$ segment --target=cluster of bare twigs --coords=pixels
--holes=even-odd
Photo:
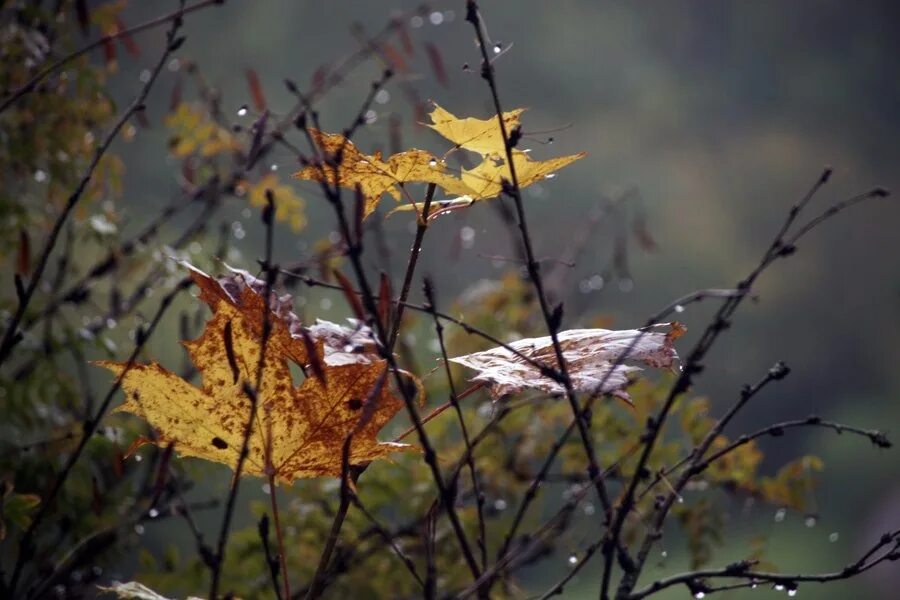
[[[466,1],[465,19],[473,28],[480,52],[480,69],[505,145],[510,174],[502,190],[513,206],[499,205],[517,241],[517,250],[555,357],[553,364],[536,363],[485,330],[440,310],[434,283],[417,275],[418,259],[426,244],[436,187],[428,185],[397,296],[384,272],[376,283],[366,259],[371,238],[383,245],[378,229],[363,222],[362,193],[348,197],[339,184],[342,149],[325,154],[315,142],[310,129],[321,129],[316,103],[366,57],[390,63],[378,41],[396,25],[361,41],[361,49],[341,63],[326,81],[305,94],[295,82],[285,82],[297,105],[279,119],[264,110],[249,129],[253,136],[243,159],[226,178],[215,177],[200,185],[185,184],[183,193],[132,239],[123,242],[73,280],[66,277],[68,252],[56,248],[95,168],[124,125],[139,112],[164,65],[185,39],[179,36],[183,16],[217,2],[203,0],[128,30],[135,33],[169,23],[165,48],[136,97],[113,124],[56,220],[28,277],[16,275],[17,305],[4,327],[0,358],[5,377],[24,377],[64,347],[48,345],[44,353],[20,358],[13,355],[24,334],[62,318],[62,307],[86,302],[98,281],[114,279],[120,266],[190,207],[200,205],[200,213],[170,245],[176,249],[196,238],[240,181],[276,147],[290,151],[299,162],[333,172],[333,184],[322,176],[321,191],[333,211],[339,236],[333,250],[349,262],[353,280],[342,276],[337,284],[311,275],[307,264],[281,266],[273,262],[274,217],[279,198],[268,190],[262,220],[266,230],[265,252],[259,266],[266,283],[266,299],[277,285],[319,287],[342,293],[358,318],[370,326],[379,354],[387,363],[391,382],[399,392],[433,486],[431,509],[410,520],[386,523],[366,506],[355,486],[369,467],[349,465],[350,434],[345,441],[338,503],[315,570],[306,581],[297,581],[285,556],[292,543],[280,520],[274,474],[269,477],[271,512],[257,522],[269,592],[278,598],[315,598],[377,551],[395,554],[424,597],[487,598],[510,589],[516,571],[539,560],[554,548],[554,537],[569,528],[576,508],[596,495],[601,533],[582,552],[565,575],[546,589],[541,598],[561,594],[573,577],[591,564],[600,574],[600,598],[641,599],[673,586],[684,586],[695,595],[766,584],[790,591],[802,583],[847,579],[900,556],[900,530],[888,531],[855,562],[836,572],[784,574],[760,570],[752,559],[673,575],[639,585],[646,576],[648,557],[666,531],[680,494],[717,462],[760,437],[781,435],[794,428],[815,427],[861,436],[880,449],[892,446],[883,432],[857,428],[813,416],[777,423],[739,436],[722,447],[713,445],[735,417],[766,389],[789,374],[787,366],[777,362],[757,383],[743,388],[734,403],[683,458],[652,473],[649,462],[676,405],[703,370],[705,360],[763,274],[779,260],[790,256],[809,232],[841,211],[887,193],[879,188],[836,203],[803,222],[815,196],[832,174],[826,169],[808,193],[794,205],[756,267],[731,289],[697,291],[675,301],[645,322],[651,327],[696,301],[720,303],[714,317],[692,347],[660,406],[633,434],[632,444],[610,462],[599,456],[592,421],[599,394],[578,394],[573,388],[559,338],[564,305],[552,296],[561,288],[557,278],[548,278],[534,248],[512,154],[522,131],[506,129],[489,38],[476,2]],[[184,518],[210,575],[209,597],[219,599],[243,467],[257,414],[257,398],[270,329],[267,313],[255,386],[244,386],[250,407],[243,445],[213,546],[206,543],[192,513],[219,506],[218,501],[199,504],[184,501],[190,481],[172,465],[172,446],[156,452],[134,507],[117,527],[98,531],[74,543],[64,558],[48,566],[34,540],[48,528],[61,494],[111,407],[124,373],[96,403],[87,377],[82,376],[86,404],[80,432],[17,446],[15,453],[74,441],[30,523],[16,539],[11,569],[3,575],[0,589],[5,597],[43,597],[89,557],[113,545],[125,530],[161,516]],[[509,400],[498,406],[480,429],[468,420],[461,400],[479,389],[461,390],[448,361],[445,327],[453,327],[515,353],[563,386],[570,414],[566,425],[533,471],[521,469],[512,452],[507,465],[526,487],[502,536],[491,537],[487,523],[499,516],[489,506],[479,465],[482,446],[501,430],[508,416],[529,403]],[[438,341],[448,395],[464,450],[458,457],[440,459],[427,425],[443,408],[423,417],[417,391],[403,371],[412,352],[400,335],[409,310],[429,316]],[[437,533],[444,519],[470,579],[464,586],[446,587],[439,574]],[[126,298],[117,297],[103,317],[87,326],[89,334],[101,331],[109,319],[120,319],[138,310],[162,273],[153,268]],[[529,528],[542,485],[557,477],[576,488],[548,519]],[[162,297],[154,314],[138,332],[127,363],[132,366],[178,295],[190,286],[186,277]],[[0,113],[25,100],[38,84],[68,62],[103,43],[103,39],[55,61],[1,101]],[[344,135],[348,142],[362,126],[376,95],[395,75],[387,69],[370,91]],[[556,475],[551,472],[575,432],[580,446],[582,471]],[[345,521],[354,509],[363,515],[370,526],[352,541],[341,538]],[[57,280],[38,308],[33,307],[53,254],[58,254]],[[410,302],[419,280],[424,288],[424,304]],[[422,556],[412,555],[404,541],[419,539]],[[637,509],[645,497],[655,498],[649,515]],[[403,82],[410,102],[417,102],[414,86]],[[291,132],[301,135],[309,149],[289,140]],[[636,540],[624,535],[629,525],[638,525]],[[639,339],[616,359],[620,365]],[[473,524],[460,515],[472,507]],[[75,362],[84,363],[79,349],[73,348]],[[576,247],[563,263],[578,257]],[[361,546],[378,538],[382,545]]]

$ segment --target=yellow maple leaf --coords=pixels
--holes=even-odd
[[[483,162],[474,168],[462,171],[461,182],[464,192],[454,199],[437,201],[428,218],[454,210],[467,207],[476,202],[496,197],[502,193],[504,180],[511,181],[511,174],[505,160],[487,157]],[[513,150],[513,157],[519,188],[522,189],[549,177],[557,170],[585,156],[584,152],[573,155],[562,156],[542,161],[532,160],[525,152]],[[409,203],[399,206],[391,212],[416,211],[421,213],[422,205]]]
[[[327,344],[335,342],[323,334],[316,344],[316,358],[307,357],[301,340],[292,336],[291,327],[297,324],[285,296],[268,299],[273,330],[266,351],[258,392],[257,415],[249,441],[249,452],[243,473],[266,477],[271,471],[278,482],[290,483],[300,477],[341,476],[342,447],[349,433],[354,433],[348,461],[353,465],[366,463],[410,446],[404,444],[379,442],[375,436],[405,404],[393,395],[384,379],[386,361],[363,355],[359,361],[348,361],[345,348],[341,365],[331,365],[327,359]],[[133,365],[126,372],[126,363],[102,361],[95,363],[121,376],[126,402],[115,410],[141,415],[155,427],[160,445],[174,442],[179,454],[222,463],[234,468],[242,446],[252,403],[244,387],[255,384],[261,351],[260,331],[264,297],[255,290],[261,282],[242,271],[219,281],[193,269],[192,275],[201,289],[201,298],[215,311],[200,338],[183,343],[203,379],[200,389],[157,364]],[[311,375],[298,387],[294,387],[288,359],[316,360],[324,373],[324,381]]]
[[[400,184],[413,182],[437,184],[451,194],[463,195],[467,190],[460,180],[447,172],[445,167],[431,154],[425,151],[414,149],[392,155],[384,162],[380,153],[367,155],[359,151],[355,145],[340,134],[331,134],[311,129],[312,139],[327,158],[340,153],[341,161],[337,168],[328,165],[317,164],[309,165],[293,175],[297,179],[325,182],[354,190],[359,186],[365,199],[365,217],[374,212],[382,195],[388,192],[396,201],[401,199]]]
[[[433,102],[434,108],[429,114],[432,124],[425,124],[461,148],[486,156],[504,157],[506,149],[502,133],[496,116],[492,116],[487,119],[480,119],[472,117],[459,118]],[[525,109],[521,108],[503,113],[503,119],[507,133],[519,125],[519,117]]]
[[[492,198],[500,195],[502,191],[502,180],[511,181],[511,174],[505,160],[499,161],[489,158],[471,170],[463,170],[461,178],[463,182],[472,192],[468,195],[477,200]],[[541,161],[532,160],[526,152],[514,150],[512,154],[517,178],[520,189],[531,185],[546,178],[561,168],[585,156],[584,152],[572,155],[563,156]]]
[[[299,232],[306,226],[307,222],[304,209],[304,201],[291,187],[280,182],[276,174],[270,172],[265,174],[255,183],[239,182],[238,189],[243,188],[247,194],[248,200],[252,206],[260,208],[265,207],[267,203],[265,191],[269,190],[273,193],[275,201],[275,217],[277,221],[287,223],[294,232]]]
[[[170,141],[170,151],[176,156],[182,158],[195,153],[205,158],[227,152],[239,150],[240,146],[236,137],[227,129],[218,124],[201,108],[183,102],[178,105],[174,111],[165,117],[165,125],[173,130],[173,136]]]

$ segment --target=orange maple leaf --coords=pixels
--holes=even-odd
[[[335,332],[353,335],[353,330],[319,324],[311,329],[317,338],[314,358],[309,356],[301,338],[296,336],[300,321],[290,310],[290,296],[271,295],[267,304],[264,300],[265,284],[241,270],[219,281],[193,268],[192,275],[201,289],[201,298],[215,311],[200,338],[183,343],[203,379],[200,389],[156,363],[137,365],[108,361],[94,363],[120,375],[127,402],[116,409],[142,416],[156,428],[158,445],[174,442],[179,454],[215,461],[235,468],[252,406],[245,386],[255,384],[260,361],[264,310],[269,310],[272,332],[266,347],[257,398],[257,415],[249,441],[249,453],[243,472],[263,477],[273,473],[277,482],[290,483],[302,477],[341,476],[343,443],[353,433],[348,462],[352,465],[364,464],[410,446],[404,444],[379,442],[375,436],[405,404],[393,395],[384,378],[387,364],[363,347],[358,354],[331,347],[343,341]],[[289,364],[291,360],[303,366],[317,360],[325,378],[310,376],[298,387],[294,386]],[[339,357],[338,364],[329,364],[329,352]]]

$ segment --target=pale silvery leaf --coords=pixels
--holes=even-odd
[[[625,362],[631,362],[658,368],[670,368],[678,358],[672,342],[685,332],[679,323],[666,323],[639,330],[574,329],[558,333],[558,339],[566,362],[571,383],[576,392],[585,393],[613,394],[627,400],[628,396],[624,389],[629,382],[628,375],[633,372],[640,371],[641,367]],[[496,399],[504,395],[531,389],[561,395],[566,391],[562,384],[542,374],[539,369],[506,347],[498,347],[488,350],[449,359],[480,372],[472,380],[491,384],[491,394]],[[530,359],[555,367],[556,361],[551,336],[528,338],[509,343],[509,347]]]

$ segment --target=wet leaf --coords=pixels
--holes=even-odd
[[[99,591],[115,594],[118,598],[128,600],[171,600],[170,598],[159,594],[150,588],[138,582],[132,581],[127,583],[119,582],[115,582],[110,586],[98,586]],[[185,600],[200,600],[195,596],[190,596]]]
[[[670,368],[678,357],[672,344],[685,330],[679,323],[670,323],[643,330],[578,329],[560,332],[558,336],[573,387],[577,392],[612,394],[628,400],[628,395],[625,391],[629,374],[642,370],[637,366],[624,364],[614,365],[627,350],[626,360],[639,362],[649,367]],[[553,394],[562,394],[566,392],[562,384],[541,373],[539,369],[503,346],[454,358],[450,360],[480,372],[471,380],[490,383],[492,396],[496,399],[504,395],[534,389]],[[551,338],[547,336],[538,338],[529,338],[510,343],[509,346],[523,355],[550,367],[557,366]]]
[[[511,181],[511,172],[504,160],[496,161],[492,159],[487,159],[477,166],[469,170],[463,170],[461,178],[463,182],[471,191],[468,195],[476,200],[486,199],[499,196],[503,190],[503,180]],[[546,178],[565,166],[585,156],[585,153],[558,157],[542,161],[532,160],[527,153],[515,150],[513,154],[513,162],[520,189],[527,187]]]
[[[312,129],[310,133],[315,143],[328,161],[340,154],[340,163],[335,166],[324,164],[309,165],[293,175],[298,179],[324,182],[355,190],[358,186],[365,199],[364,215],[368,216],[375,210],[380,199],[386,192],[399,202],[402,196],[400,184],[414,182],[435,183],[451,194],[462,195],[470,191],[459,179],[448,173],[446,169],[432,154],[422,150],[414,149],[392,155],[385,162],[380,152],[373,155],[365,155],[350,141],[340,134],[331,134]]]
[[[301,477],[341,475],[341,448],[348,434],[354,432],[349,462],[357,466],[409,447],[404,444],[378,442],[376,435],[404,404],[385,386],[375,387],[387,367],[385,362],[368,353],[370,346],[350,342],[361,332],[322,322],[308,329],[307,335],[315,340],[315,356],[325,372],[325,378],[309,377],[298,387],[294,385],[288,363],[292,361],[304,366],[311,362],[296,315],[290,312],[290,297],[271,294],[265,303],[265,283],[240,270],[218,281],[192,268],[192,276],[201,289],[201,297],[215,312],[200,337],[183,343],[202,378],[202,387],[196,387],[156,363],[132,366],[126,373],[125,364],[108,361],[95,362],[120,376],[127,401],[117,409],[144,417],[157,429],[157,445],[173,443],[178,454],[236,466],[251,410],[251,399],[246,389],[255,386],[262,351],[261,334],[266,309],[272,326],[257,392],[257,416],[249,441],[249,452],[243,472],[261,477],[273,472],[277,481],[288,484]],[[356,431],[365,403],[375,406],[368,421]]]
[[[489,157],[505,157],[506,149],[497,118],[494,114],[485,120],[472,117],[461,118],[454,115],[433,102],[434,109],[429,114],[432,123],[427,125],[459,147]],[[503,113],[503,118],[507,133],[520,124],[519,116],[526,110],[522,108]]]
[[[512,181],[512,173],[506,159],[506,151],[502,133],[496,119],[459,118],[435,104],[430,114],[432,122],[429,126],[461,148],[482,154],[483,162],[470,169],[463,169],[459,177],[450,172],[445,165],[430,153],[414,149],[394,154],[384,161],[380,152],[370,156],[360,152],[353,143],[340,134],[331,134],[312,129],[310,133],[322,156],[317,161],[293,175],[299,179],[317,181],[361,191],[365,199],[365,217],[374,212],[382,196],[387,193],[400,202],[404,197],[403,183],[433,183],[455,198],[435,201],[428,218],[471,205],[475,202],[499,196],[504,190],[505,182]],[[514,150],[511,156],[520,189],[541,181],[563,167],[583,157],[585,153],[552,158],[547,160],[532,160],[526,152]],[[519,126],[519,116],[525,109],[517,109],[503,114],[508,133]],[[394,211],[422,211],[423,203],[405,194],[406,201]]]

